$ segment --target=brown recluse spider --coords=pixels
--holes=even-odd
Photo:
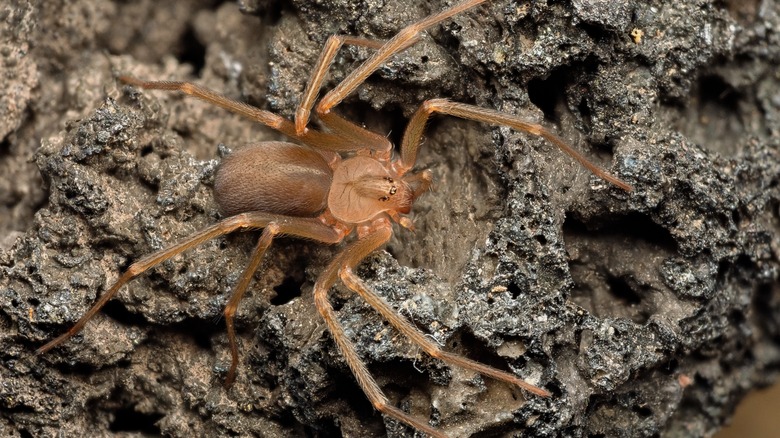
[[[430,188],[433,174],[427,170],[412,174],[426,122],[430,116],[438,113],[491,124],[503,125],[547,139],[597,176],[627,191],[633,190],[630,186],[589,161],[558,137],[540,125],[526,122],[513,115],[444,99],[426,100],[411,118],[403,135],[398,158],[392,156],[393,145],[386,139],[330,112],[386,60],[417,42],[425,30],[487,0],[467,0],[442,12],[436,13],[404,28],[386,42],[336,35],[329,37],[310,77],[293,122],[272,113],[231,99],[189,82],[145,81],[125,76],[118,77],[122,82],[146,89],[180,91],[273,128],[300,143],[264,142],[238,150],[225,158],[215,178],[214,191],[216,200],[226,218],[189,236],[180,242],[149,255],[133,263],[70,330],[39,348],[38,353],[49,351],[80,331],[85,325],[127,282],[158,264],[210,239],[240,230],[264,229],[224,311],[231,354],[231,365],[224,385],[231,385],[236,375],[238,352],[233,318],[237,307],[272,240],[279,235],[294,236],[329,244],[338,244],[354,232],[358,238],[346,245],[317,278],[313,293],[316,307],[363,391],[376,409],[431,436],[442,437],[443,433],[390,404],[347,338],[328,299],[328,294],[338,279],[364,299],[396,328],[429,355],[443,361],[519,387],[538,396],[547,397],[550,393],[511,374],[456,354],[444,351],[365,285],[352,270],[367,256],[388,242],[392,235],[394,222],[407,229],[413,229],[411,220],[406,217],[416,199]],[[372,55],[314,105],[326,73],[337,52],[344,43],[376,49]],[[312,107],[326,131],[319,131],[307,128]]]

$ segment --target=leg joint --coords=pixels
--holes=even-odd
[[[339,278],[345,283],[350,283],[350,282],[353,272],[352,268],[349,266],[345,265],[345,266],[340,267],[338,272],[339,274]]]
[[[427,354],[433,358],[439,360],[447,361],[451,355],[440,348],[438,344],[433,342],[425,349]]]
[[[131,278],[136,276],[145,271],[144,270],[144,269],[138,262],[131,264],[127,270],[124,275],[128,275]]]
[[[418,34],[425,28],[420,26],[419,27],[419,23],[415,23],[404,28],[398,32],[394,39],[399,40],[414,40],[418,38]]]
[[[271,222],[266,225],[265,230],[273,236],[277,235],[281,232],[281,228],[279,224],[275,222]]]
[[[380,398],[371,401],[374,408],[378,411],[382,413],[388,413],[389,409],[388,410],[388,405],[386,401]]]
[[[430,114],[439,110],[451,102],[447,99],[443,98],[436,98],[434,99],[430,99],[423,102],[422,107],[424,111],[428,114]]]
[[[221,230],[226,231],[232,231],[241,228],[246,228],[249,223],[249,216],[245,213],[241,213],[236,215],[228,217],[218,224]]]

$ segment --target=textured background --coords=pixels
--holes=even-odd
[[[388,248],[365,262],[358,271],[381,295],[447,348],[509,370],[554,392],[551,399],[527,398],[517,390],[423,357],[358,299],[342,289],[332,293],[343,324],[392,401],[455,436],[702,436],[720,429],[747,390],[773,382],[780,362],[780,290],[778,286],[780,137],[780,7],[773,1],[724,2],[522,1],[496,0],[439,25],[417,45],[390,61],[338,109],[341,113],[397,141],[411,112],[426,98],[444,97],[506,111],[548,125],[589,156],[636,186],[630,195],[599,181],[544,141],[505,129],[441,118],[431,123],[419,163],[435,172],[435,190],[418,201],[415,211],[416,234],[401,230]],[[443,2],[352,0],[217,3],[212,1],[126,2],[78,0],[0,4],[0,366],[0,432],[16,436],[140,434],[291,436],[408,436],[411,430],[376,414],[358,389],[311,303],[311,285],[337,248],[279,239],[237,313],[242,355],[236,384],[227,391],[220,386],[230,360],[220,312],[256,238],[252,233],[217,239],[134,280],[77,338],[41,357],[30,353],[69,327],[134,259],[215,221],[219,216],[209,190],[221,155],[246,143],[280,138],[276,133],[194,100],[160,92],[141,92],[115,83],[118,73],[149,79],[188,79],[290,117],[324,40],[334,32],[386,39],[404,25],[443,7]],[[328,86],[335,84],[368,51],[348,48],[336,59]]]

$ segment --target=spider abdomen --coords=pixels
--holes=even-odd
[[[301,217],[314,217],[325,209],[333,174],[331,168],[321,154],[307,147],[285,142],[262,142],[239,149],[224,158],[215,177],[214,191],[216,201],[223,213],[229,216],[245,212],[255,211]]]

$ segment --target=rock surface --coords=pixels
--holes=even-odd
[[[436,189],[416,202],[414,234],[401,229],[386,250],[371,256],[357,271],[377,292],[446,348],[513,372],[552,391],[552,398],[541,399],[425,357],[347,290],[334,289],[332,298],[347,332],[391,401],[454,436],[704,436],[720,429],[747,390],[773,382],[780,364],[780,287],[778,283],[780,176],[780,7],[774,2],[495,1],[438,25],[415,46],[391,60],[338,108],[341,113],[398,142],[408,117],[425,98],[444,97],[509,112],[549,126],[587,155],[635,186],[630,195],[597,179],[543,140],[522,133],[441,117],[430,123],[418,165],[433,170]],[[280,135],[199,101],[164,92],[144,92],[116,83],[119,73],[146,79],[190,80],[290,118],[325,39],[334,32],[382,39],[440,7],[413,1],[344,0],[218,3],[209,0],[126,2],[78,0],[43,2],[10,1],[0,7],[0,231],[0,432],[6,436],[154,435],[189,436],[411,436],[414,431],[372,411],[315,310],[310,291],[318,273],[339,249],[288,239],[277,240],[236,315],[242,354],[236,384],[226,391],[221,384],[230,361],[221,311],[257,237],[252,232],[215,239],[131,282],[76,338],[40,357],[30,353],[72,325],[133,260],[214,222],[220,217],[210,192],[220,157],[245,143],[281,139]],[[333,87],[369,51],[345,47],[335,61],[326,87]]]

